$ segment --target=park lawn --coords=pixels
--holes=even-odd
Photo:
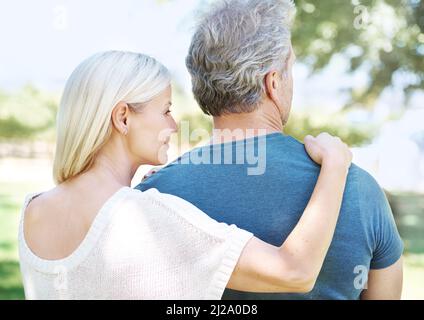
[[[402,299],[411,300],[424,300],[424,254],[419,254],[409,255],[408,254],[404,255],[405,262],[404,267],[404,278]]]
[[[21,206],[24,200],[26,194],[36,191],[41,190],[37,183],[13,183],[0,181],[0,300],[9,299],[23,299],[24,295],[19,267],[18,258],[17,238]],[[404,256],[405,260],[403,298],[406,299],[419,299],[424,300],[424,251],[420,254],[407,254]]]
[[[23,184],[1,183],[0,186],[0,299],[23,299],[24,295],[18,261],[17,233],[19,224],[19,215],[21,206],[27,189],[22,189]]]

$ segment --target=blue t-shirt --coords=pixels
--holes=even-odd
[[[293,138],[279,133],[226,143],[196,148],[185,154],[136,187],[142,191],[155,187],[161,192],[176,195],[192,203],[218,221],[236,225],[253,233],[259,238],[273,245],[280,246],[298,222],[310,198],[320,171],[320,166],[313,162],[304,149],[304,145]],[[371,175],[352,163],[349,173],[340,214],[332,242],[314,289],[307,294],[253,293],[240,292],[228,289],[224,291],[223,299],[358,299],[365,283],[369,269],[379,269],[388,267],[399,259],[403,251],[403,244],[397,230],[392,213],[385,194]]]

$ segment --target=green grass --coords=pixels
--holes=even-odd
[[[24,297],[18,259],[17,236],[17,232],[19,224],[19,214],[24,194],[21,193],[26,189],[22,189],[22,185],[15,185],[8,183],[2,183],[0,186],[0,299],[23,299]]]
[[[404,242],[406,251],[410,253],[418,253],[416,254],[424,253],[424,194],[410,193],[391,193],[387,195],[400,233]]]
[[[0,300],[5,299],[23,299],[24,297],[18,259],[17,237],[21,207],[23,203],[25,195],[35,191],[42,190],[37,182],[31,183],[15,183],[0,181]],[[399,229],[403,238],[407,240],[406,247],[408,251],[405,255],[404,291],[403,298],[408,299],[424,299],[424,250],[422,233],[407,233],[413,229],[424,227],[411,224],[412,218],[405,218],[405,216],[398,212],[400,225]],[[404,206],[408,205],[408,214],[412,211],[413,201],[421,201],[420,197],[412,199],[408,197],[398,203],[398,209]],[[413,220],[416,222],[424,217],[420,217]],[[404,226],[402,221],[406,221]]]

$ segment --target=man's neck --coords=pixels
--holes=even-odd
[[[223,143],[232,141],[245,139],[261,135],[264,135],[278,132],[282,133],[283,127],[280,114],[274,106],[265,104],[259,106],[256,110],[250,113],[234,114],[228,114],[213,118],[214,129],[213,132],[213,143]]]

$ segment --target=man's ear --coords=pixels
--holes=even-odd
[[[128,116],[130,111],[129,108],[128,104],[123,102],[119,102],[114,108],[112,111],[112,123],[115,129],[119,132],[125,135],[128,131]]]
[[[281,97],[281,92],[282,80],[280,76],[277,71],[269,71],[265,76],[265,89],[267,97],[274,102],[275,105],[280,109],[282,104]]]

